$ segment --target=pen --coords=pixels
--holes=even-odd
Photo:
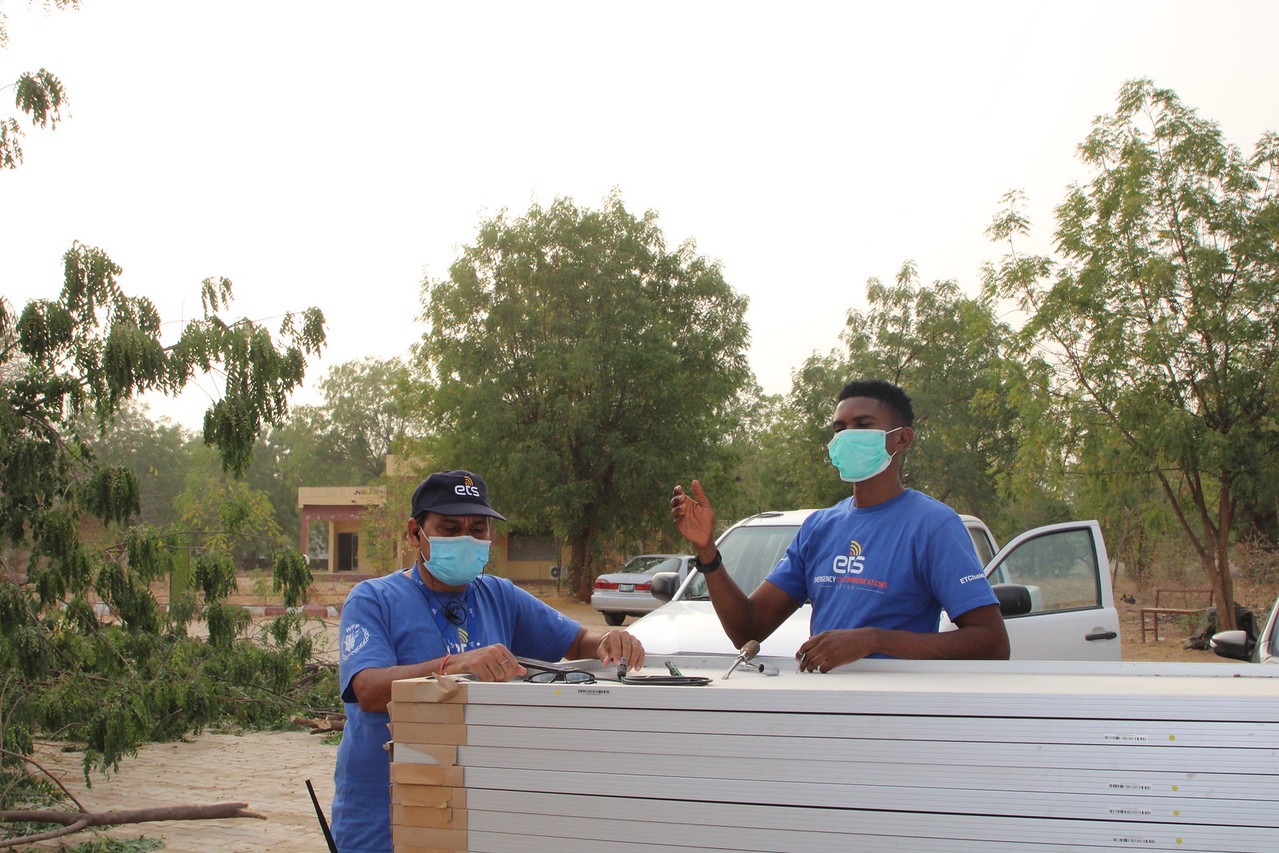
[[[806,652],[799,657],[796,673],[803,672],[803,667],[806,657]]]
[[[627,673],[627,663],[625,658],[620,658],[617,673],[619,681],[624,680]]]
[[[681,671],[670,661],[666,661],[665,665],[669,672],[672,676],[681,677],[682,675]]]

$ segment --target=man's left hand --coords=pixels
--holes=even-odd
[[[815,671],[825,673],[836,667],[858,660],[876,651],[876,628],[859,628],[858,629],[828,630],[808,639],[800,648],[796,655],[800,671],[811,672]]]
[[[624,630],[611,630],[602,637],[596,650],[595,656],[606,666],[618,664],[625,658],[628,669],[641,669],[646,654],[639,640]]]

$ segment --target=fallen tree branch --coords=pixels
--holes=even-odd
[[[290,721],[296,725],[312,728],[311,734],[326,734],[333,731],[343,731],[346,719],[345,715],[334,715],[315,719],[299,716],[292,717]]]
[[[170,820],[204,820],[234,818],[249,818],[266,819],[265,815],[247,810],[248,803],[219,803],[221,804],[172,806],[96,813],[82,811],[74,812],[49,810],[0,811],[0,823],[27,822],[63,823],[62,828],[39,834],[0,840],[0,848],[12,847],[66,835],[89,827],[131,824]]]
[[[29,756],[24,755],[0,748],[0,754],[4,754],[12,757],[18,758],[31,764],[52,781],[63,793],[68,798],[79,808],[81,812],[84,812],[84,807],[67,788],[63,785],[61,781],[46,769]]]

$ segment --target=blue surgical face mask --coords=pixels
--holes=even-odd
[[[419,552],[428,570],[438,581],[450,586],[464,586],[479,577],[488,561],[491,542],[468,536],[442,537],[428,536],[430,556],[428,560]]]
[[[900,429],[900,427],[887,431],[872,429],[846,429],[837,433],[828,444],[828,452],[831,463],[838,469],[842,480],[855,483],[863,481],[875,476],[887,469],[894,456],[886,451],[885,440],[887,435]]]

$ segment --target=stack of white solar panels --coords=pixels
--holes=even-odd
[[[393,830],[396,853],[447,850],[499,853],[721,850],[742,851],[890,851],[894,853],[1133,850],[1272,853],[1279,848],[1279,677],[1263,666],[866,661],[828,675],[795,673],[793,661],[775,660],[780,677],[742,670],[721,681],[727,659],[672,657],[683,673],[714,676],[710,687],[640,686],[604,680],[589,685],[485,684],[426,679],[397,682],[393,690]]]

